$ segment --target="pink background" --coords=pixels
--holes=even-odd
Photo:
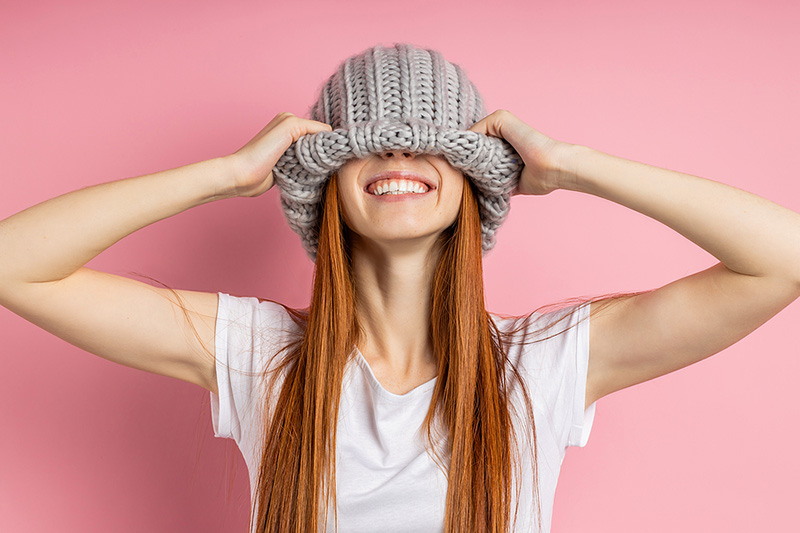
[[[305,116],[320,86],[343,58],[374,44],[404,41],[441,50],[447,59],[463,66],[484,95],[488,112],[504,107],[549,136],[639,161],[724,182],[800,211],[797,167],[800,70],[800,10],[794,2],[669,2],[655,7],[638,1],[592,2],[275,2],[139,1],[5,2],[0,3],[0,160],[2,164],[0,219],[59,194],[103,182],[151,173],[230,153],[242,146],[281,110]],[[207,391],[187,383],[116,365],[76,348],[0,307],[3,370],[0,481],[0,530],[108,532],[244,531],[248,512],[246,468],[233,441],[213,438]],[[795,523],[800,471],[795,383],[800,367],[796,335],[800,309],[796,302],[739,343],[696,365],[600,399],[589,446],[567,453],[556,498],[553,532],[784,531]],[[516,197],[495,249],[485,260],[488,308],[501,313],[522,313],[562,298],[655,288],[714,264],[714,257],[669,228],[634,211],[593,196],[561,190],[544,197]],[[91,267],[141,280],[144,273],[177,288],[263,296],[295,306],[307,305],[313,266],[284,220],[277,189],[255,199],[232,199],[196,208],[133,233],[87,264]]]

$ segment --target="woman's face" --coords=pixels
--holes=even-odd
[[[404,244],[416,247],[427,242],[432,246],[439,234],[457,219],[466,178],[441,155],[393,150],[371,155],[362,159],[354,158],[346,162],[337,172],[341,213],[348,227],[361,238],[363,244],[395,249]],[[380,195],[374,194],[384,192],[388,187],[389,193]],[[396,172],[399,174],[383,174],[388,172]]]

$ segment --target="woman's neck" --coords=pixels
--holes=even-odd
[[[356,344],[381,383],[387,382],[400,389],[423,383],[436,375],[437,366],[433,356],[433,346],[429,337],[431,286],[436,260],[429,252],[386,254],[369,253],[354,249],[352,254],[356,293],[356,305],[360,323],[366,335]]]

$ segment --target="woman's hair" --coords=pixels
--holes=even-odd
[[[518,383],[523,397],[532,437],[533,493],[537,520],[541,528],[541,508],[538,494],[535,426],[530,398],[516,367],[508,360],[506,343],[516,332],[525,327],[532,314],[526,315],[519,326],[502,333],[484,307],[480,217],[472,183],[466,179],[457,220],[441,233],[436,243],[441,249],[432,279],[430,329],[434,357],[438,364],[438,377],[423,428],[430,454],[444,472],[446,455],[450,459],[444,531],[508,532],[511,528],[512,468],[519,465],[519,448],[512,421],[511,389]],[[259,532],[318,531],[330,508],[336,510],[335,458],[338,410],[345,367],[354,354],[354,346],[363,333],[356,310],[349,232],[339,207],[337,174],[326,183],[311,304],[307,310],[287,309],[302,334],[286,346],[287,353],[271,376],[285,375],[282,387],[272,408],[264,408],[264,440],[251,519]]]
[[[593,302],[592,317],[614,301],[643,293],[633,292],[562,300],[520,316],[495,315],[511,319],[509,327],[499,329],[484,305],[480,217],[472,183],[466,179],[457,220],[440,234],[435,244],[441,247],[432,281],[429,333],[438,365],[438,377],[422,430],[426,438],[428,450],[438,467],[445,471],[445,454],[450,460],[444,529],[446,533],[469,531],[508,532],[517,514],[511,515],[512,470],[520,472],[520,437],[528,438],[533,477],[532,496],[537,522],[541,529],[541,508],[538,489],[536,429],[529,393],[515,365],[508,358],[509,343],[539,342],[565,331],[559,331],[545,338],[537,334],[570,318],[578,306],[559,319],[519,339],[515,334],[527,327],[534,314],[546,308]],[[335,455],[338,412],[345,367],[355,354],[354,347],[363,334],[356,310],[349,232],[339,208],[338,177],[335,173],[325,186],[312,298],[307,309],[295,309],[262,297],[284,307],[296,327],[289,329],[286,344],[271,357],[286,353],[275,365],[268,363],[259,377],[264,380],[262,448],[249,527],[260,533],[319,531],[331,508],[336,509]],[[517,414],[510,394],[517,385],[526,410]],[[528,420],[518,428],[530,427],[530,435],[517,435],[511,415]],[[276,377],[284,377],[280,392],[274,390]]]

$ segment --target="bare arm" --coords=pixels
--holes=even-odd
[[[477,123],[470,129],[504,138],[513,144],[525,162],[515,194],[544,195],[558,189],[588,193],[625,206],[665,224],[716,257],[720,263],[656,289],[610,302],[603,312],[595,313],[595,303],[591,305],[590,351],[586,392],[586,407],[604,395],[669,373],[709,357],[740,340],[800,297],[800,214],[747,191],[708,179],[629,160],[583,146],[556,141],[524,123],[507,110],[497,110]]]
[[[217,302],[217,294],[186,291],[176,291],[190,311],[187,317],[179,307],[171,291],[122,277],[85,268],[84,264],[117,241],[143,227],[201,204],[232,196],[225,184],[234,182],[235,161],[229,158],[216,158],[152,174],[99,184],[64,194],[28,208],[0,222],[0,304],[29,321],[78,347],[120,364],[188,381],[210,389],[215,382],[213,341]]]
[[[229,196],[223,189],[224,180],[231,180],[232,162],[224,158],[216,158],[156,173],[98,184],[61,195],[30,207],[0,222],[0,249],[4,250],[0,257],[0,304],[13,296],[7,293],[9,289],[22,283],[52,282],[64,279],[107,248],[124,237],[146,226],[196,206]]]
[[[752,193],[712,180],[624,159],[582,146],[573,145],[565,148],[562,188],[596,195],[635,210],[667,225],[717,258],[720,263],[654,290],[615,302],[592,320],[586,405],[607,394],[683,368],[715,354],[739,341],[800,297],[800,214]]]
[[[28,208],[0,222],[0,305],[72,344],[113,362],[197,384],[216,393],[214,338],[218,300],[215,293],[163,289],[123,277],[92,270],[83,265],[116,242],[137,230],[198,205],[225,198],[259,196],[271,188],[273,183],[272,167],[287,148],[302,135],[330,129],[328,125],[294,116],[290,113],[280,113],[252,139],[234,154],[142,176],[104,183],[64,194]]]

